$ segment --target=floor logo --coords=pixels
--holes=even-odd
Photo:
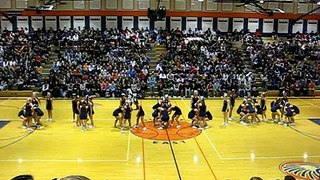
[[[94,103],[94,108],[99,108],[103,107],[103,104],[98,103]]]
[[[287,162],[280,164],[279,169],[284,173],[293,176],[298,179],[305,180],[319,180],[320,178],[320,164],[313,163],[307,162]]]

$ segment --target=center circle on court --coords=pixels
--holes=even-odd
[[[169,127],[166,132],[166,129],[159,130],[158,127],[160,126],[154,126],[152,121],[145,122],[145,124],[147,129],[143,131],[143,127],[141,123],[140,122],[139,127],[130,129],[132,130],[130,131],[135,135],[142,138],[147,139],[153,140],[168,141],[168,136],[169,134],[169,136],[170,140],[183,140],[192,138],[197,136],[201,134],[201,130],[192,128],[190,123],[184,122],[180,122],[180,128],[176,128],[177,124],[175,123],[170,127]],[[167,131],[168,133],[168,135],[167,136]]]

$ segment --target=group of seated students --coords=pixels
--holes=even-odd
[[[18,115],[23,121],[22,123],[22,127],[23,129],[27,129],[28,131],[32,131],[38,128],[39,129],[43,129],[44,127],[43,123],[41,121],[42,116],[43,118],[44,113],[41,108],[41,103],[36,93],[33,93],[32,97],[27,98],[27,101],[19,112]],[[46,109],[48,114],[48,118],[47,121],[51,122],[52,120],[52,113],[53,107],[52,98],[50,93],[48,93],[46,99]]]
[[[243,47],[239,49],[233,47],[232,43],[233,37],[224,34],[220,34],[210,29],[206,31],[196,30],[181,31],[178,29],[169,32],[163,31],[165,39],[160,42],[167,44],[168,52],[159,57],[155,70],[158,74],[157,83],[152,83],[159,89],[170,93],[175,96],[185,96],[190,97],[192,90],[198,90],[201,95],[206,96],[221,96],[224,92],[233,89],[242,97],[249,92],[257,97],[259,86],[257,82],[261,81],[263,90],[271,89],[278,90],[291,90],[295,92],[295,95],[313,95],[315,86],[319,84],[319,65],[318,58],[319,36],[315,33],[310,33],[310,38],[301,40],[298,35],[282,41],[264,43],[262,37],[251,33],[247,33],[242,37]]]
[[[45,82],[46,86],[53,91],[54,96],[61,97],[69,97],[74,93],[83,96],[87,94],[92,95],[97,95],[101,97],[120,97],[121,93],[129,89],[134,93],[141,95],[143,90],[146,91],[146,78],[149,72],[149,58],[146,54],[146,51],[149,47],[149,30],[130,30],[127,28],[123,30],[109,29],[103,31],[92,29],[86,29],[82,30],[78,29],[64,31],[59,47],[58,59],[53,63],[49,77]],[[79,36],[76,40],[72,38],[66,38],[75,35]]]
[[[191,97],[192,90],[198,90],[201,96],[221,96],[224,92],[233,89],[242,97],[249,92],[257,96],[259,86],[257,82],[261,81],[263,90],[269,89],[293,91],[295,95],[313,95],[315,88],[320,82],[319,45],[319,34],[311,32],[307,34],[297,33],[283,41],[265,43],[262,37],[252,33],[246,33],[242,35],[243,48],[233,48],[233,42],[236,38],[232,35],[214,31],[210,29],[204,30],[157,29],[153,30],[145,29],[131,29],[127,28],[119,30],[111,28],[104,30],[90,28],[60,29],[56,31],[51,29],[47,30],[40,29],[36,30],[23,28],[16,32],[5,31],[1,33],[0,48],[0,89],[6,89],[16,87],[22,89],[33,85],[42,87],[42,91],[46,92],[50,91],[54,97],[70,97],[74,93],[83,95],[87,93],[94,94],[104,97],[122,96],[120,94],[128,89],[143,97],[149,88],[153,96],[157,90],[159,95],[182,96]],[[150,59],[146,53],[153,41],[167,45],[168,50],[157,59],[158,63],[154,70],[150,69],[149,63]],[[57,48],[58,50],[58,57],[53,64],[48,78],[41,82],[40,68]]]
[[[30,30],[21,28],[18,32],[3,31],[0,35],[0,90],[11,89],[15,88],[20,90],[25,89],[32,86],[41,87],[41,83],[40,72],[42,66],[48,59],[50,52],[52,42],[50,37],[50,33],[46,32]]]

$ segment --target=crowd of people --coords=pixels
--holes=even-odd
[[[134,31],[127,28],[122,31],[115,29],[106,30],[102,32],[98,30],[90,29],[86,29],[62,30],[59,42],[59,48],[58,59],[54,62],[48,78],[45,83],[47,87],[52,88],[52,92],[55,97],[70,97],[74,93],[82,96],[89,95],[96,95],[102,97],[120,97],[121,93],[128,91],[141,94],[142,90],[146,91],[146,78],[149,73],[149,64],[150,58],[146,55],[147,49],[151,48],[149,40],[148,29],[144,30],[138,30]]]
[[[40,76],[40,71],[43,63],[47,61],[51,51],[51,46],[52,38],[50,33],[48,32],[29,30],[26,28],[22,28],[16,33],[8,31],[3,31],[0,36],[1,36],[0,41],[0,90],[11,89],[15,88],[20,90],[28,88],[32,86],[41,87],[42,84]]]
[[[253,33],[248,33],[241,36],[243,47],[234,49],[233,44],[234,38],[232,34],[220,34],[209,29],[207,31],[189,30],[180,31],[178,28],[169,32],[164,31],[157,42],[166,44],[168,48],[168,52],[160,56],[158,64],[155,69],[159,76],[158,89],[165,91],[176,96],[183,96],[190,97],[190,90],[198,90],[201,95],[206,96],[220,96],[224,93],[233,89],[242,97],[246,95],[257,96],[260,85],[256,82],[261,81],[261,86],[263,90],[270,89],[289,92],[293,91],[295,95],[314,95],[315,87],[319,85],[319,56],[318,49],[320,36],[316,33],[311,33],[303,36],[299,33],[285,41],[270,42],[264,43],[262,37]]]
[[[159,97],[165,95],[191,97],[191,92],[196,89],[203,97],[214,96],[222,96],[224,92],[234,90],[242,97],[246,95],[258,96],[258,89],[266,90],[271,89],[281,92],[285,91],[290,95],[314,95],[314,91],[320,82],[319,49],[319,33],[302,34],[298,33],[284,41],[263,42],[263,38],[255,33],[242,34],[240,39],[238,33],[232,33],[224,34],[210,29],[206,30],[182,30],[178,29],[166,30],[162,29],[150,30],[148,28],[135,30],[126,28],[122,30],[114,29],[107,29],[103,31],[96,29],[60,29],[56,31],[50,30],[37,30],[22,28],[16,33],[5,31],[1,34],[0,47],[0,89],[10,89],[15,88],[22,89],[34,86],[41,87],[44,96],[49,91],[55,97],[70,97],[74,93],[81,95],[96,95],[102,97],[120,97],[122,93],[136,93],[140,97],[144,97],[149,90],[151,97],[158,93]],[[150,69],[149,63],[151,59],[147,55],[147,50],[152,48],[152,42],[167,45],[167,52],[158,57],[155,69]],[[41,78],[41,67],[48,60],[48,56],[55,52],[59,55],[54,61],[48,78]],[[239,48],[233,46],[235,40],[241,39],[243,46]]]

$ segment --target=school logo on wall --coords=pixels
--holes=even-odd
[[[313,163],[307,162],[285,162],[281,164],[280,163],[279,169],[284,173],[293,176],[297,179],[306,180],[319,180],[320,178],[320,164]]]

